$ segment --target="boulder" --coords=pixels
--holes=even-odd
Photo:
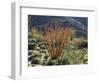
[[[28,50],[34,50],[35,48],[35,43],[33,42],[30,43],[29,41],[28,46]]]
[[[28,50],[28,54],[29,56],[33,54],[33,50]]]
[[[35,38],[31,38],[27,40],[29,41],[27,42],[34,42],[35,44],[36,40]]]
[[[41,61],[39,59],[33,58],[31,62],[31,64],[41,64]]]

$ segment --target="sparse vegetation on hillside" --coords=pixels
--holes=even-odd
[[[42,28],[41,26],[41,30],[36,27],[36,26],[32,26],[31,23],[28,23],[30,24],[28,25],[33,27],[29,27],[30,29],[28,33],[28,65],[29,67],[36,66],[40,66],[57,65],[69,65],[84,64],[88,64],[88,53],[87,48],[88,50],[88,45],[87,36],[85,36],[85,37],[81,35],[77,37],[77,29],[75,29],[72,27],[66,27],[63,25],[56,22],[57,23],[49,24],[42,25],[44,26]],[[31,22],[32,18],[30,15],[30,20]]]

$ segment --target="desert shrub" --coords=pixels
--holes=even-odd
[[[32,38],[32,33],[30,32],[28,32],[28,39]]]
[[[87,41],[84,41],[82,42],[78,45],[79,50],[80,49],[87,48],[88,46],[88,45]]]
[[[68,59],[70,65],[71,64],[85,64],[85,60],[87,62],[86,60],[87,58],[86,53],[87,55],[87,52],[83,50],[79,50],[81,49],[77,50],[64,50],[64,56],[65,54]],[[85,57],[85,56],[86,56],[86,57]]]
[[[42,40],[44,43],[47,49],[49,54],[52,59],[57,59],[60,55],[61,57],[62,53],[64,46],[67,41],[69,36],[70,36],[71,32],[71,29],[70,29],[66,27],[64,27],[58,24],[53,24],[55,25],[48,25],[50,26],[46,25],[45,24],[44,31],[42,34]]]
[[[88,64],[88,56],[87,53],[84,57],[84,64]]]
[[[31,31],[30,33],[29,31],[28,37],[31,38],[35,38],[36,40],[40,40],[40,36],[41,38],[40,33],[36,28],[32,28]]]
[[[70,27],[69,29],[70,33],[69,32],[68,40],[72,41],[75,37],[76,30]]]
[[[59,58],[58,61],[58,65],[68,65],[69,63],[67,56],[65,54]]]

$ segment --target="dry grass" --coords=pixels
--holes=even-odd
[[[69,37],[71,34],[71,29],[66,27],[65,29],[64,27],[57,24],[53,25],[52,25],[48,27],[46,24],[45,27],[43,34],[42,32],[42,39],[47,48],[49,54],[52,59],[56,59],[62,55],[62,51],[66,42],[67,42]]]

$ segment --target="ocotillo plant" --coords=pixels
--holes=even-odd
[[[51,58],[52,59],[56,59],[62,55],[62,53],[65,43],[68,39],[69,35],[70,37],[71,32],[70,28],[62,26],[58,24],[53,24],[55,25],[45,25],[44,30],[44,32],[42,34],[42,39],[44,43],[45,44],[49,54]]]

